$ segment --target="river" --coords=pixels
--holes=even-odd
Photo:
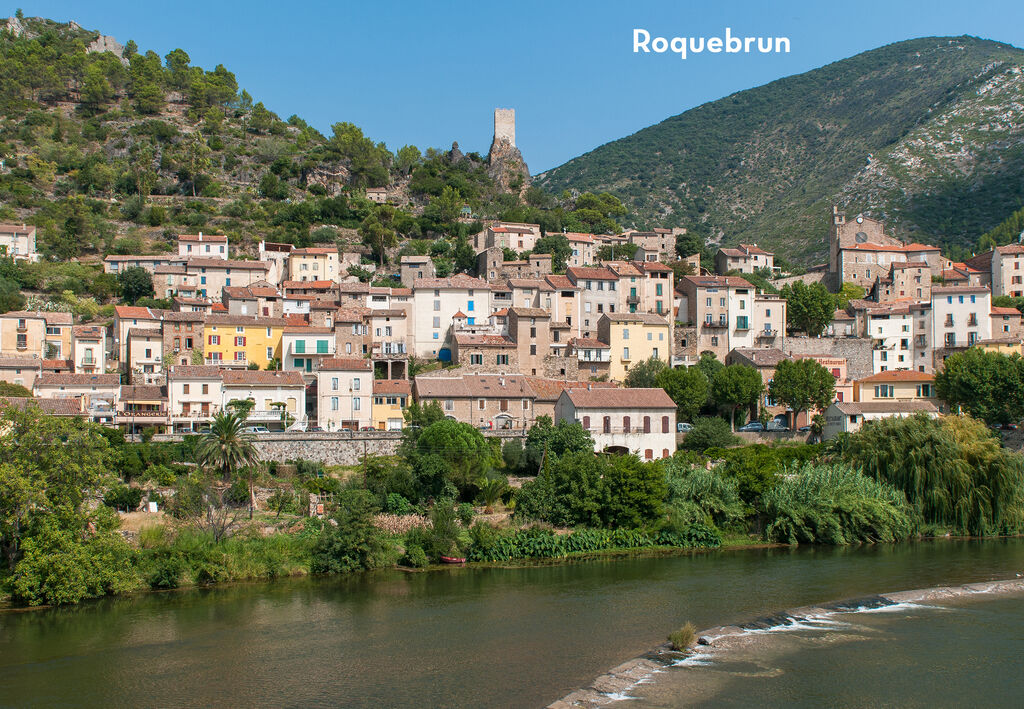
[[[990,541],[938,541],[842,549],[820,548],[731,550],[687,555],[604,559],[522,568],[456,568],[417,573],[389,570],[338,578],[301,579],[191,591],[140,595],[42,611],[0,613],[0,706],[412,706],[541,707],[662,641],[669,630],[689,620],[700,628],[748,619],[774,610],[879,592],[1012,577],[1024,571],[1024,539]]]

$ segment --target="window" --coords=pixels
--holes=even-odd
[[[245,352],[241,351],[236,351],[234,355],[235,362],[245,361],[246,357]]]
[[[454,410],[454,401],[450,399],[444,401],[444,411],[450,411]]]
[[[643,430],[645,434],[651,433],[651,416],[643,416]]]
[[[201,390],[203,395],[208,395],[209,393],[209,384],[202,384],[202,388]]]
[[[474,310],[474,305],[475,305],[474,301],[471,300],[467,302],[467,308],[469,312],[473,312]]]
[[[668,416],[662,416],[662,433],[670,433],[670,424]]]
[[[629,352],[629,348],[624,346],[623,351],[622,360],[629,360],[630,358]]]
[[[630,417],[624,415],[622,425],[624,433],[630,433]]]
[[[273,348],[271,347],[267,347],[266,350],[266,357],[268,360],[273,359]]]
[[[706,307],[712,307],[712,298],[708,297],[707,299],[706,297]]]
[[[653,458],[653,450],[651,449],[646,449],[645,452],[645,459],[648,460],[652,460]]]
[[[470,364],[477,365],[483,365],[483,358],[482,354],[470,354]]]
[[[929,397],[933,396],[931,384],[922,384],[917,386],[917,397]]]
[[[622,339],[629,339],[629,330],[627,329],[623,329],[622,334]]]
[[[486,403],[486,399],[479,399],[478,402],[478,409],[480,410],[484,410],[485,408]]]
[[[584,416],[582,422],[582,426],[584,429],[589,431],[590,427],[590,417],[588,416]]]
[[[537,353],[537,347],[535,344],[531,344],[530,347],[530,355],[536,355]]]
[[[358,377],[354,377],[352,383],[352,389],[355,391],[359,391],[361,387],[361,379]]]
[[[234,340],[235,346],[245,346],[246,341],[246,337],[235,337]]]
[[[305,340],[299,339],[295,341],[294,348],[294,352],[299,353],[305,353]]]
[[[496,364],[501,365],[508,365],[509,361],[509,356],[506,354],[500,354],[496,356]]]
[[[353,411],[357,411],[361,410],[361,397],[353,397],[352,402],[352,407]]]
[[[441,301],[439,300],[434,300],[433,303],[433,310],[436,311],[440,311],[441,307]]]
[[[324,354],[328,353],[328,340],[317,340],[317,354]]]
[[[874,386],[875,398],[892,398],[894,395],[894,387],[891,385],[883,384]]]
[[[603,432],[607,434],[611,432],[611,420],[610,416],[603,416]]]
[[[189,395],[190,393],[190,385],[188,384],[183,384],[183,394],[185,395]]]

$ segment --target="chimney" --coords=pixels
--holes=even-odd
[[[198,235],[200,243],[203,239],[203,234],[200,230]]]

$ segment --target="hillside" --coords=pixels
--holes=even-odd
[[[431,254],[441,273],[473,268],[476,260],[466,239],[487,218],[540,220],[548,231],[587,231],[616,225],[611,215],[623,212],[618,201],[579,196],[557,200],[532,188],[517,150],[488,155],[407,145],[391,150],[350,123],[339,121],[326,136],[295,115],[283,120],[238,86],[235,75],[221,64],[210,70],[193,66],[187,52],[178,48],[163,56],[70,23],[20,16],[0,21],[0,221],[29,223],[38,226],[38,246],[46,260],[31,266],[0,263],[0,277],[26,290],[110,298],[113,285],[99,277],[97,265],[106,253],[137,254],[171,250],[176,233],[227,233],[235,255],[254,256],[259,240],[363,248],[368,263],[385,264],[399,252]],[[368,188],[386,188],[388,204],[377,204],[365,196]],[[361,268],[357,277],[368,280],[371,271]],[[595,202],[608,206],[602,213],[592,209]]]
[[[535,178],[540,186],[555,192],[565,189],[615,192],[637,216],[639,226],[685,226],[717,242],[753,241],[804,262],[822,258],[830,204],[886,219],[899,235],[952,247],[973,248],[979,237],[1024,204],[1024,52],[1008,45],[969,37],[916,39],[889,45],[807,72],[710,102],[587,153]]]

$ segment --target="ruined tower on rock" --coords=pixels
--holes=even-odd
[[[498,109],[494,110],[494,136],[488,156],[488,173],[503,191],[522,194],[530,183],[529,171],[515,142],[515,109]]]

